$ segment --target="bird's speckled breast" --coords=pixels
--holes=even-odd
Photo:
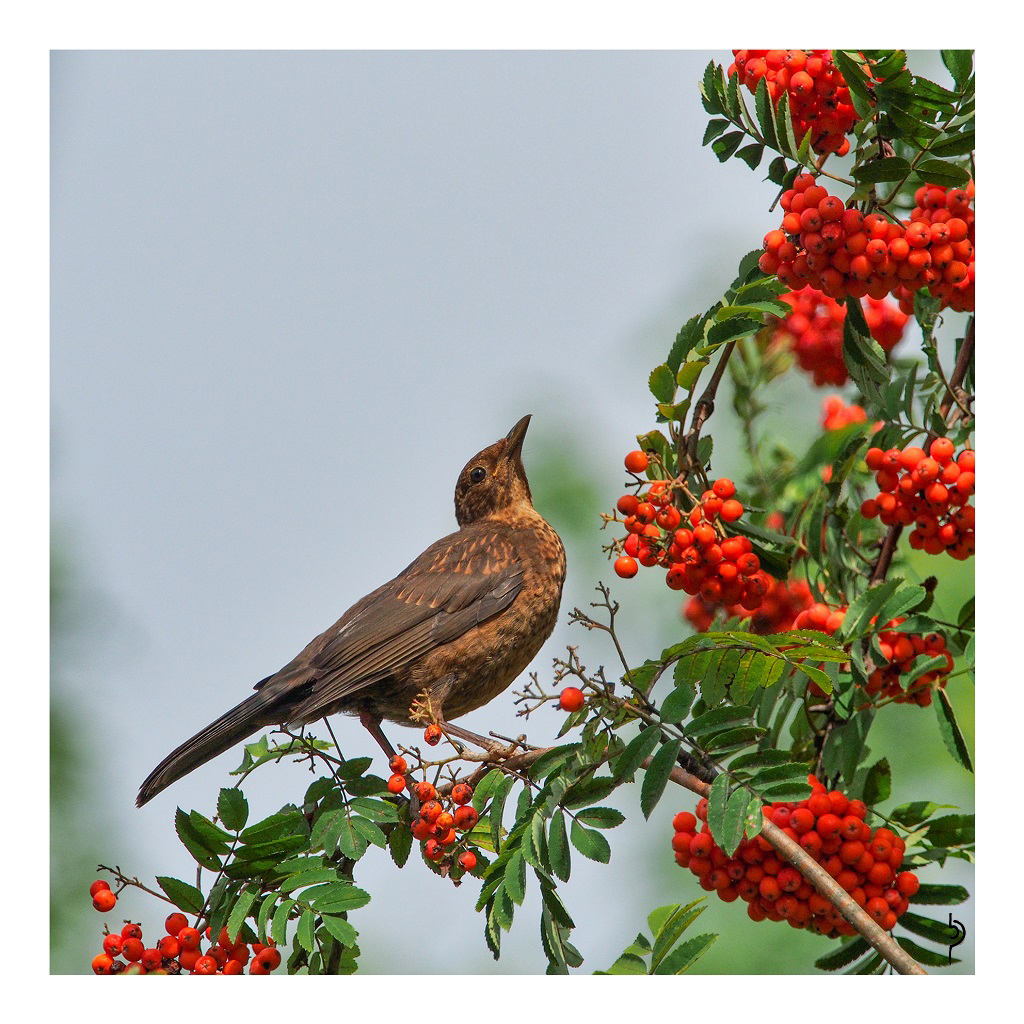
[[[425,689],[430,692],[432,702],[446,720],[452,720],[485,704],[504,691],[529,664],[550,635],[556,623],[566,571],[566,558],[563,544],[554,529],[531,508],[527,513],[508,524],[508,538],[515,548],[524,566],[523,587],[509,608],[421,659],[410,671],[407,684],[413,698]]]

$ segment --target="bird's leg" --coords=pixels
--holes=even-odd
[[[367,711],[360,711],[359,720],[375,740],[387,756],[389,761],[397,756],[395,750],[380,727],[381,718]]]

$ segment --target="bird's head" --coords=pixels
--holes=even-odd
[[[481,451],[468,462],[460,474],[455,491],[456,517],[460,527],[506,511],[513,511],[518,507],[532,508],[532,497],[522,461],[522,446],[531,416],[526,415],[516,423],[506,436]]]

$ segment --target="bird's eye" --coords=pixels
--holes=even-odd
[[[470,471],[470,479],[472,483],[477,483],[483,480],[487,475],[486,470],[482,467],[476,467]]]

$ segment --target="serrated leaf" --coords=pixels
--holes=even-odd
[[[686,734],[692,738],[703,738],[733,727],[751,722],[753,711],[749,706],[736,707],[732,706],[726,706],[713,709],[697,716],[686,727]]]
[[[389,801],[366,797],[354,797],[350,803],[351,809],[374,822],[383,823],[398,822],[400,815],[397,806]]]
[[[878,611],[892,596],[904,581],[898,578],[892,578],[884,581],[870,588],[854,600],[848,609],[842,623],[836,633],[836,637],[844,642],[860,635],[866,628]]]
[[[968,49],[945,49],[940,51],[942,60],[958,87],[962,88],[969,78],[973,69],[973,51]]]
[[[733,155],[745,137],[743,131],[733,131],[725,134],[716,139],[712,144],[712,149],[720,162],[725,162]]]
[[[296,930],[295,939],[299,946],[307,952],[312,952],[315,947],[314,929],[315,925],[315,915],[313,911],[306,909],[300,916]]]
[[[853,962],[868,952],[871,948],[865,939],[859,936],[850,941],[845,943],[838,949],[816,960],[813,965],[820,970],[831,971],[837,970]]]
[[[968,746],[959,725],[948,697],[943,688],[936,688],[933,692],[933,705],[935,709],[941,735],[946,748],[957,762],[969,772],[973,772],[973,765]]]
[[[911,940],[905,936],[897,936],[896,940],[902,948],[922,965],[936,967],[948,967],[961,961],[955,957],[951,957],[947,951],[940,952],[923,947]],[[959,937],[959,931],[955,937]]]
[[[867,183],[898,182],[902,180],[911,172],[911,164],[902,157],[892,156],[879,159],[871,159],[853,168],[852,175],[858,182]]]
[[[602,776],[585,778],[575,783],[566,790],[560,802],[566,809],[574,809],[588,806],[609,796],[614,790],[617,784],[615,778]]]
[[[576,815],[576,819],[584,825],[602,829],[608,829],[616,827],[625,821],[625,816],[615,808],[594,806],[580,811]]]
[[[573,846],[582,854],[592,860],[602,863],[608,863],[611,854],[610,845],[602,833],[594,830],[586,829],[574,820],[570,827],[570,840]]]
[[[242,924],[246,917],[258,894],[256,890],[247,888],[243,889],[228,916],[226,925],[229,936],[238,936],[241,931]]]
[[[603,973],[609,975],[647,975],[647,969],[645,961],[635,954],[625,952]]]
[[[201,891],[194,886],[169,876],[157,876],[156,881],[171,900],[179,909],[192,914],[198,914],[203,908],[205,900]]]
[[[970,896],[968,890],[962,886],[953,884],[935,884],[921,883],[916,893],[908,899],[911,904],[919,905],[957,905],[966,901]]]
[[[296,905],[296,900],[286,899],[280,903],[275,912],[271,926],[271,936],[277,946],[284,946],[287,940],[287,925],[290,912]]]
[[[675,395],[676,387],[675,375],[667,364],[662,364],[654,369],[650,374],[648,382],[651,393],[659,403],[670,403]]]
[[[882,758],[869,769],[865,781],[863,793],[863,800],[870,808],[889,798],[891,794],[891,770],[887,758]]]
[[[970,174],[967,169],[948,161],[937,159],[922,160],[917,166],[916,170],[922,180],[930,184],[946,186],[964,186],[970,181]]]
[[[677,975],[685,972],[699,959],[704,955],[717,939],[717,934],[708,933],[696,936],[681,943],[669,953],[663,959],[655,970],[654,974],[667,975]]]
[[[666,741],[653,756],[644,776],[641,786],[640,805],[644,818],[649,818],[662,795],[682,745],[680,740]]]
[[[548,839],[548,850],[552,870],[562,881],[568,881],[571,873],[571,856],[563,811],[559,807],[551,817]]]
[[[178,837],[186,849],[201,866],[217,872],[221,867],[221,862],[218,856],[208,849],[205,838],[198,832],[187,813],[178,807],[175,817],[175,830]]]
[[[659,725],[651,725],[646,727],[632,739],[612,762],[610,766],[615,780],[619,781],[631,777],[639,768],[642,763],[652,752],[658,744],[661,733]]]
[[[683,363],[677,374],[677,382],[680,388],[688,392],[693,390],[699,378],[701,373],[708,364],[708,360],[703,358],[699,358]]]
[[[413,840],[410,828],[399,825],[391,830],[388,836],[388,849],[394,863],[400,868],[404,867],[410,854]]]
[[[372,900],[369,893],[346,880],[335,880],[317,886],[303,893],[302,900],[308,902],[319,912],[336,914],[361,908]]]
[[[333,937],[344,946],[349,947],[354,946],[358,937],[356,929],[345,919],[334,914],[322,914],[321,919],[324,926]]]
[[[238,788],[221,788],[218,803],[218,816],[226,828],[235,832],[240,831],[245,825],[248,815],[248,807],[246,799]]]

